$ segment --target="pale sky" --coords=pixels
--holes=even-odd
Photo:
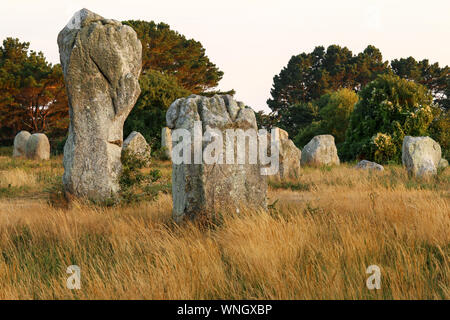
[[[312,51],[315,46],[335,44],[348,47],[354,54],[363,50],[368,44],[372,44],[381,50],[384,60],[412,56],[419,60],[427,58],[432,62],[437,62],[441,65],[450,65],[450,0],[444,0],[385,0],[312,0],[308,1],[294,0],[208,0],[88,0],[0,0],[0,40],[10,37],[16,37],[23,41],[30,42],[33,50],[42,51],[51,63],[60,63],[56,40],[57,35],[75,12],[84,7],[105,17],[118,20],[136,19],[167,23],[175,30],[202,43],[208,56],[225,74],[218,87],[223,90],[236,89],[236,98],[257,110],[269,110],[265,102],[269,98],[273,77],[285,66],[292,55]]]

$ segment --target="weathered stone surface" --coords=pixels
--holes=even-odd
[[[381,165],[377,163],[366,160],[361,160],[355,167],[356,169],[371,170],[384,171],[384,167]]]
[[[313,138],[303,149],[301,155],[301,165],[319,166],[324,165],[339,165],[340,161],[338,156],[334,138],[332,135],[318,135]]]
[[[249,164],[248,160],[245,164],[227,164],[222,164],[173,164],[172,182],[173,210],[174,219],[179,222],[185,219],[211,220],[218,212],[229,209],[236,210],[241,206],[245,208],[251,207],[266,208],[266,201],[267,183],[266,176],[261,175],[261,164]],[[257,129],[256,119],[253,110],[240,103],[236,102],[231,96],[226,95],[216,96],[210,98],[194,95],[176,100],[169,108],[166,115],[167,126],[172,129],[178,129],[183,128],[188,130],[193,137],[194,121],[202,121],[202,129],[203,133],[209,128],[219,130],[223,134],[226,129]],[[174,151],[178,142],[174,140],[173,143]],[[192,146],[191,151],[193,159],[194,148]],[[205,142],[201,148],[205,149]]]
[[[288,132],[282,129],[277,127],[274,127],[271,129],[277,131],[277,135],[278,135],[280,141],[289,139],[289,137]]]
[[[133,29],[114,20],[106,19],[83,8],[75,15],[58,35],[59,50],[69,101],[70,122],[68,138],[64,148],[64,170],[63,183],[66,192],[78,197],[85,197],[95,200],[105,200],[111,197],[119,190],[118,179],[121,169],[121,155],[123,139],[123,123],[134,105],[140,93],[138,79],[141,67],[142,46]]]
[[[166,156],[170,159],[171,159],[172,155],[172,140],[171,129],[167,127],[163,127],[162,129],[161,136],[161,146],[164,150]]]
[[[48,139],[46,135],[42,133],[36,133],[31,135],[27,142],[26,147],[26,156],[28,159],[39,160],[48,160],[50,157],[50,144]]]
[[[277,127],[273,127],[271,131],[277,131],[276,136],[278,136],[279,142],[279,170],[278,175],[280,179],[285,179],[291,177],[298,177],[300,174],[300,168],[301,150],[296,147],[292,140],[289,139],[288,133],[284,130]],[[271,136],[269,133],[269,142]]]
[[[438,168],[445,168],[449,166],[449,164],[447,160],[445,158],[441,158],[441,159],[438,165]]]
[[[138,132],[134,131],[124,140],[123,147],[123,151],[126,151],[132,154],[137,158],[145,162],[147,166],[150,162],[151,152],[151,148],[142,134]]]
[[[15,137],[14,142],[13,153],[13,157],[25,157],[26,155],[26,145],[31,135],[28,131],[22,130]]]
[[[436,174],[439,163],[441,159],[441,148],[439,144],[430,137],[416,137],[406,136],[403,141],[402,150],[402,162],[408,171],[409,174],[418,176],[419,177]]]

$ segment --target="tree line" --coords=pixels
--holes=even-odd
[[[328,48],[319,45],[311,52],[294,55],[273,79],[273,85],[267,103],[272,113],[256,112],[258,125],[269,128],[275,125],[286,130],[300,149],[316,134],[331,134],[335,137],[340,156],[346,160],[362,158],[384,162],[391,161],[398,162],[404,135],[429,135],[438,141],[447,154],[449,147],[449,117],[450,101],[449,66],[440,67],[438,63],[431,63],[427,60],[418,61],[411,57],[384,61],[380,50],[371,45],[358,54],[353,54],[348,48],[330,44]],[[161,128],[165,123],[165,112],[175,99],[193,94],[212,95],[219,92],[215,90],[224,73],[209,59],[202,44],[173,30],[165,23],[129,20],[123,22],[135,30],[143,45],[142,70],[140,78],[141,94],[124,125],[125,136],[134,130],[141,132],[154,147],[159,148]],[[0,140],[7,140],[9,144],[18,131],[44,132],[54,141],[65,137],[69,123],[68,106],[61,66],[49,63],[41,52],[35,52],[29,49],[30,43],[7,37],[0,48]]]
[[[148,140],[158,144],[160,139],[160,128],[165,124],[165,111],[175,99],[192,94],[211,94],[223,76],[223,72],[208,58],[201,43],[170,29],[169,24],[130,20],[122,22],[134,28],[143,45],[142,62],[142,70],[140,78],[141,94],[136,104],[125,123],[124,134],[128,134],[133,130],[141,131]],[[47,61],[42,53],[30,50],[30,43],[7,37],[0,48],[0,140],[6,140],[9,144],[19,130],[26,130],[33,132],[44,132],[52,139],[61,139],[65,137],[69,122],[68,103],[60,64],[53,65]]]
[[[269,115],[258,113],[259,124],[268,127],[276,125],[286,130],[300,149],[316,135],[323,134],[331,134],[335,137],[340,157],[345,160],[366,159],[381,162],[401,162],[401,146],[404,136],[409,135],[415,136],[428,135],[439,142],[444,151],[444,156],[448,157],[450,124],[449,112],[450,104],[450,87],[449,66],[440,67],[438,63],[431,64],[427,59],[417,61],[411,57],[384,61],[380,50],[370,44],[362,53],[354,54],[347,48],[332,44],[327,48],[318,45],[312,52],[292,56],[288,63],[273,79],[271,95],[267,102],[272,111]]]

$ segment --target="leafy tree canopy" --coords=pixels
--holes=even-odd
[[[391,62],[391,66],[394,73],[395,74],[401,77],[409,80],[413,80],[427,87],[433,95],[435,102],[439,104],[441,108],[447,111],[450,110],[450,68],[447,66],[441,68],[438,63],[430,64],[428,60],[416,61],[412,56],[407,58],[396,59]]]
[[[169,107],[176,99],[190,95],[192,93],[179,85],[176,78],[170,75],[154,70],[148,70],[146,74],[142,75],[140,79],[141,93],[134,107],[125,122],[124,127],[124,138],[133,131],[138,131],[146,138],[147,142],[151,143],[153,148],[160,148],[161,130],[165,123],[166,112]]]
[[[350,117],[349,125],[346,135],[346,140],[343,146],[342,154],[345,159],[361,158],[384,163],[388,161],[401,162],[401,146],[405,135],[417,136],[428,135],[431,123],[441,111],[432,101],[432,97],[427,88],[421,85],[394,75],[381,75],[361,90],[359,102],[355,106],[354,110]]]
[[[352,90],[344,88],[334,92],[325,94],[315,101],[295,106],[299,110],[304,110],[303,115],[310,114],[309,118],[305,118],[304,125],[300,128],[295,138],[296,144],[301,147],[307,144],[314,136],[322,134],[330,134],[334,136],[337,144],[343,143],[345,139],[345,135],[348,125],[350,116],[358,99],[358,95]]]
[[[258,128],[262,129],[263,128],[267,130],[271,130],[273,128],[272,127],[276,126],[278,121],[276,117],[275,117],[273,113],[267,114],[263,112],[265,111],[255,111],[255,115],[257,123]]]
[[[142,43],[142,59],[143,65],[142,67],[143,75],[151,70],[155,70],[173,76],[181,86],[193,93],[198,94],[206,91],[217,86],[223,76],[223,72],[221,71],[209,60],[201,43],[192,39],[188,39],[183,35],[171,29],[168,24],[143,21],[128,20],[123,23],[132,27],[136,32]]]
[[[27,130],[33,132],[44,132],[48,134],[59,134],[68,128],[68,104],[60,65],[51,66],[41,52],[37,53],[29,49],[29,42],[21,42],[17,39],[7,38],[0,47],[0,121],[2,125],[0,129],[0,136],[4,138],[12,138],[19,130]]]
[[[321,46],[316,47],[311,53],[302,53],[298,55],[292,56],[287,66],[283,68],[279,74],[274,77],[271,92],[271,97],[267,102],[272,111],[277,112],[286,111],[290,106],[302,103],[306,103],[316,99],[328,92],[337,90],[341,88],[348,88],[354,90],[359,90],[366,84],[375,78],[379,74],[388,72],[388,62],[383,62],[381,52],[373,46],[369,46],[361,53],[354,55],[348,48],[335,45],[331,45],[326,49]]]

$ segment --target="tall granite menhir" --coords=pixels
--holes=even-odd
[[[63,183],[66,192],[72,195],[101,201],[110,198],[119,190],[118,179],[121,169],[121,152],[123,140],[123,123],[134,105],[140,93],[138,78],[141,70],[142,46],[133,29],[114,20],[106,19],[86,9],[79,10],[58,35],[59,50],[69,102],[70,123],[68,138],[64,148],[64,168]]]
[[[200,164],[173,163],[172,181],[173,215],[175,221],[180,222],[184,220],[211,221],[217,214],[228,210],[234,211],[241,208],[266,208],[266,201],[267,183],[266,176],[261,175],[261,166],[259,162],[255,164],[246,163],[242,164],[206,164],[204,161]],[[252,109],[247,107],[243,103],[237,102],[229,95],[217,95],[210,98],[196,95],[192,95],[186,98],[177,99],[170,107],[166,114],[167,126],[171,129],[186,129],[194,136],[194,121],[201,121],[202,135],[209,129],[214,129],[220,131],[224,137],[227,129],[257,130],[256,118]],[[173,141],[173,153],[176,146],[179,141]],[[202,148],[204,151],[207,144],[203,143]],[[191,155],[195,148],[191,147]]]

